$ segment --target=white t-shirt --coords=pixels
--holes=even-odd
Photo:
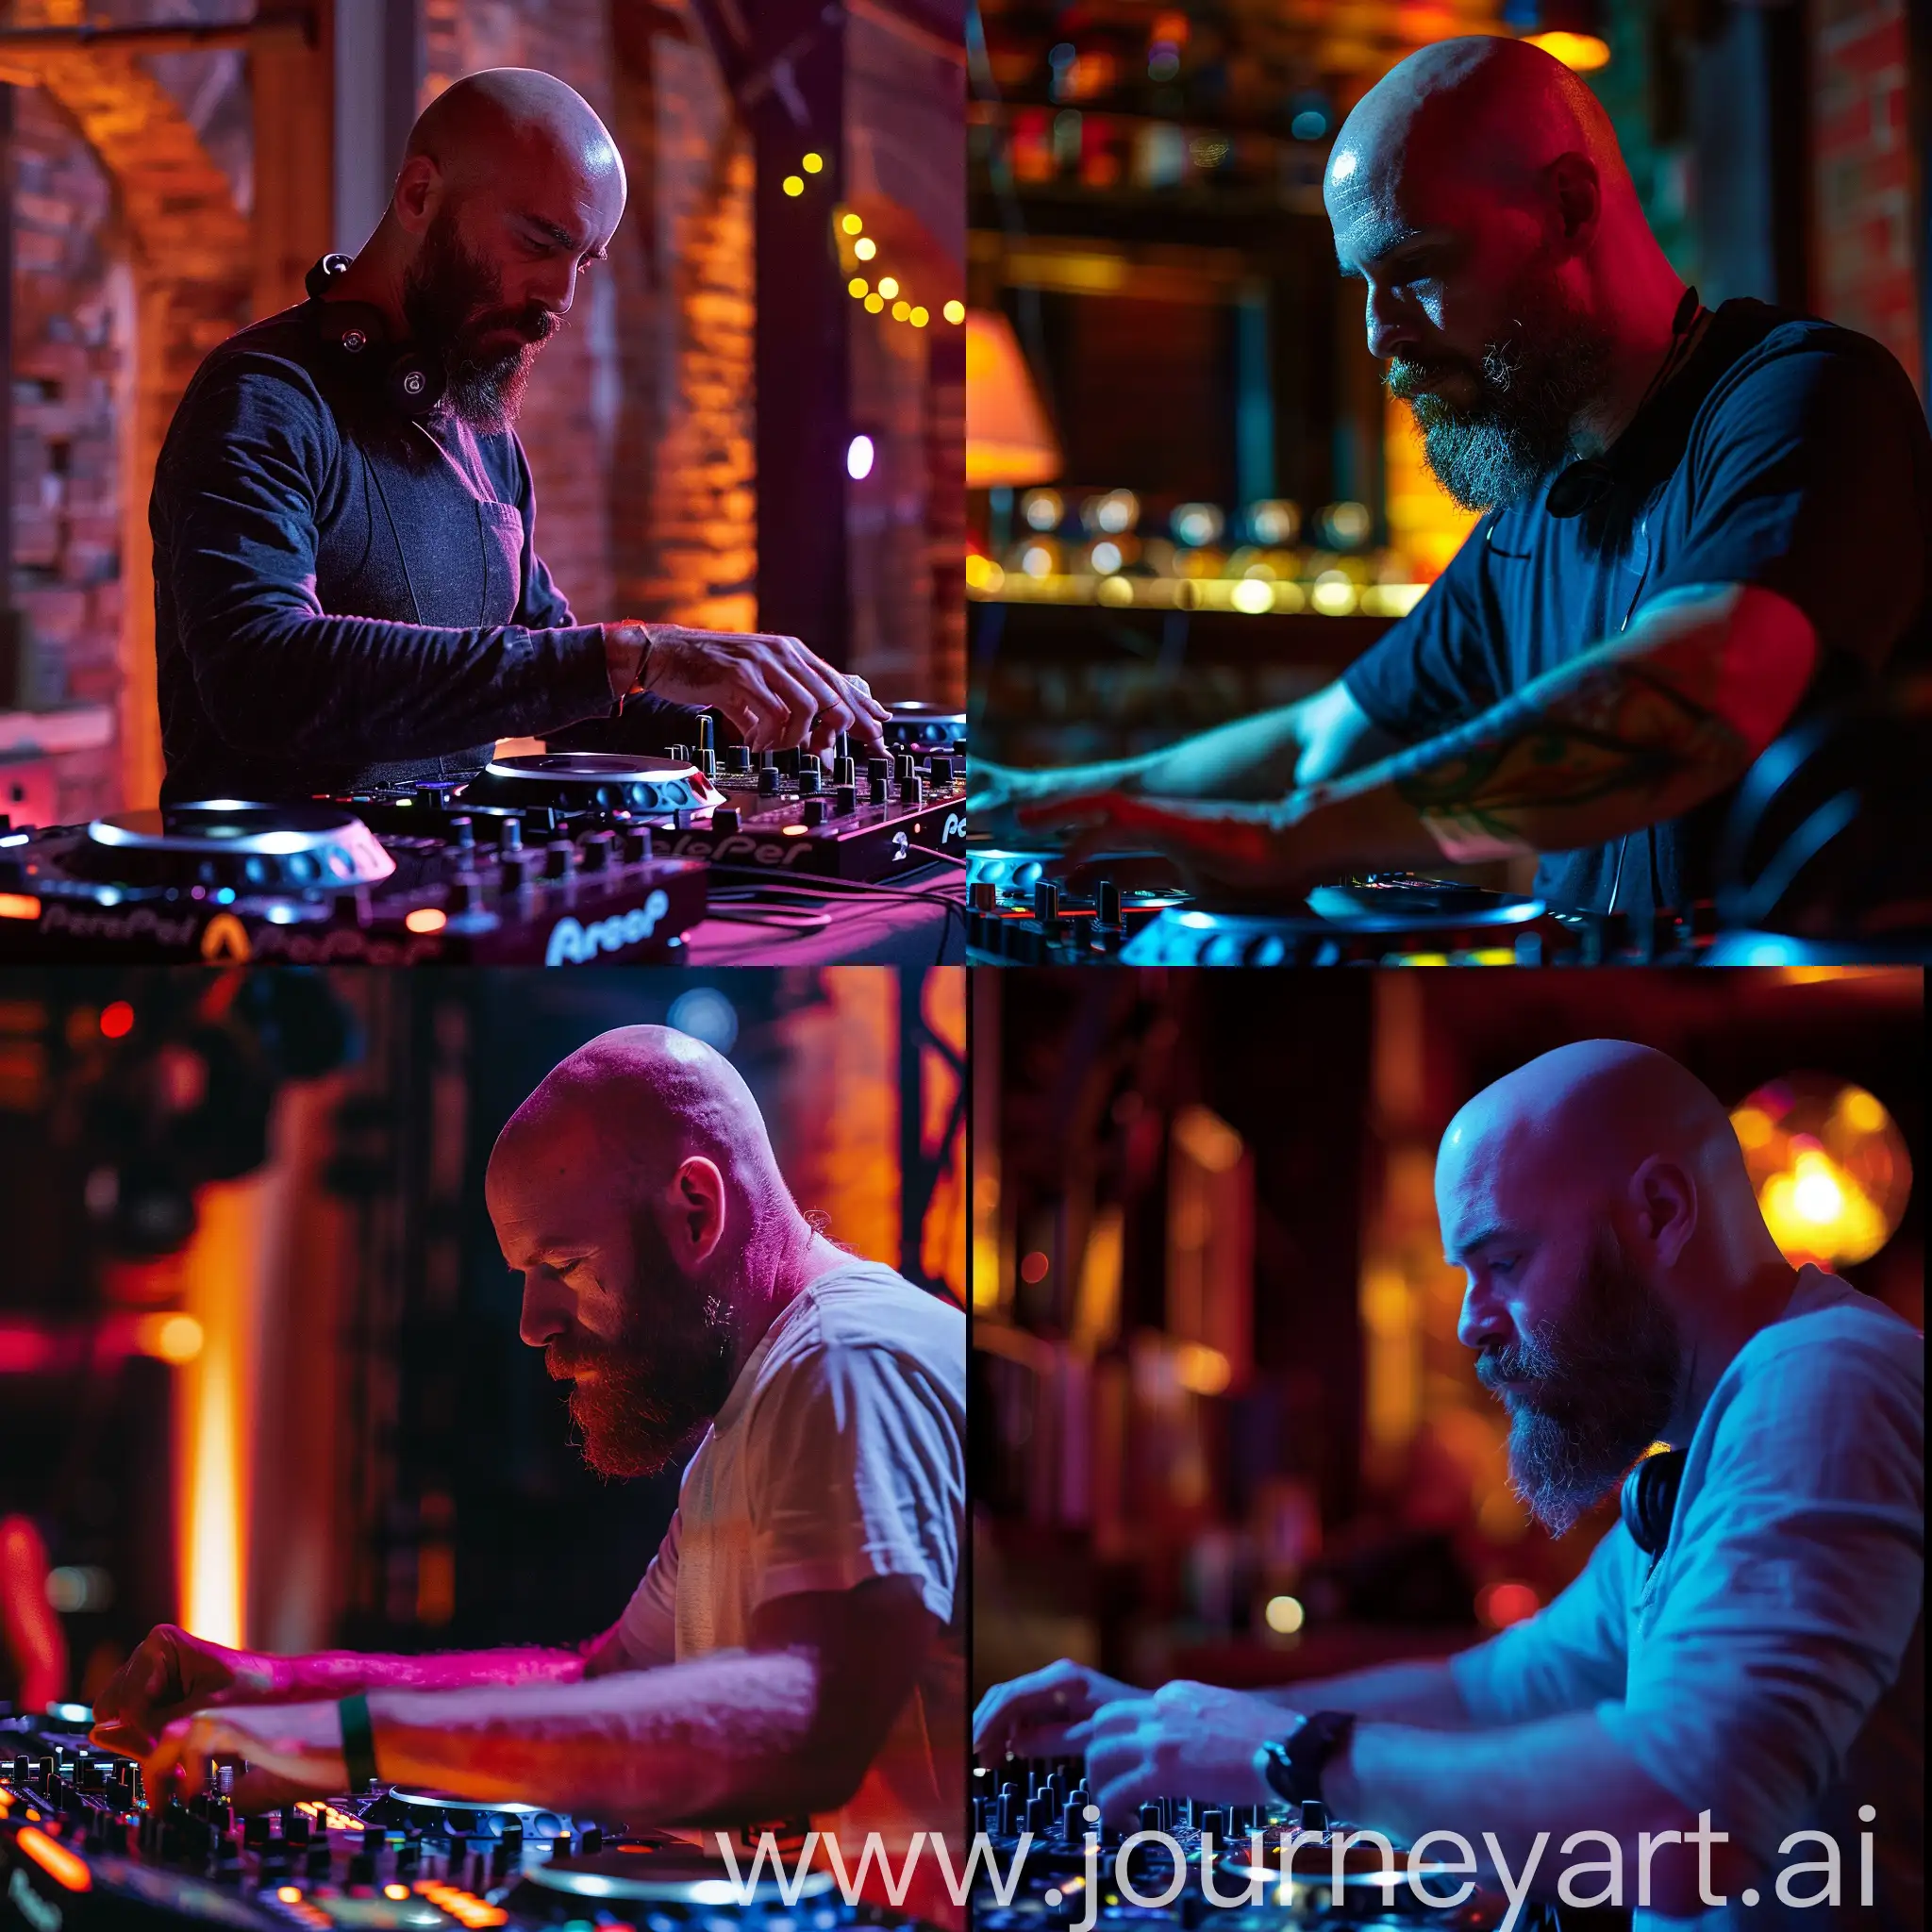
[[[1654,1567],[1620,1522],[1601,1540],[1583,1574],[1542,1612],[1452,1660],[1455,1678],[1471,1713],[1486,1724],[1511,1724],[1591,1707],[1649,1776],[1766,1864],[1756,1907],[1731,1903],[1687,1923],[1637,1909],[1635,1932],[1674,1924],[1829,1932],[1834,1924],[1893,1932],[1923,1925],[1924,1342],[1909,1324],[1840,1279],[1807,1266],[1783,1318],[1753,1336],[1722,1375],[1691,1437],[1667,1545]],[[1800,1829],[1824,1829],[1839,1842],[1842,1907],[1791,1908],[1776,1898],[1777,1873],[1826,1856],[1814,1841],[1780,1855],[1781,1842]],[[1873,1907],[1860,1907],[1860,1833],[1874,1834]],[[1791,1873],[1789,1889],[1801,1900],[1821,1888],[1822,1874]],[[1635,1871],[1626,1874],[1625,1906],[1634,1906]]]
[[[813,1822],[857,1852],[869,1830],[899,1848],[918,1830],[943,1832],[958,1844],[965,1810],[964,1514],[966,1336],[964,1312],[877,1263],[845,1260],[801,1291],[759,1341],[684,1474],[673,1524],[619,1624],[617,1641],[628,1667],[648,1668],[749,1645],[755,1610],[786,1594],[849,1589],[876,1576],[914,1577],[925,1607],[945,1627],[859,1790],[841,1812]]]

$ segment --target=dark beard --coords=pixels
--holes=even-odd
[[[1654,1291],[1631,1270],[1611,1229],[1604,1228],[1592,1242],[1577,1304],[1559,1321],[1543,1322],[1515,1343],[1480,1357],[1475,1371],[1487,1387],[1501,1392],[1511,1412],[1508,1455],[1511,1487],[1552,1536],[1560,1536],[1609,1491],[1665,1427],[1676,1399],[1682,1367],[1682,1344],[1674,1316]]]
[[[722,1306],[711,1298],[694,1306],[691,1288],[677,1273],[657,1226],[641,1213],[633,1235],[636,1264],[624,1329],[614,1341],[552,1341],[545,1349],[546,1367],[554,1379],[572,1379],[587,1367],[596,1370],[594,1380],[574,1383],[569,1402],[570,1418],[581,1433],[584,1460],[596,1474],[616,1479],[656,1475],[691,1448],[724,1405],[733,1382],[733,1340]],[[651,1311],[645,1314],[643,1284],[649,1284]]]
[[[1611,337],[1573,313],[1553,283],[1542,288],[1525,280],[1510,304],[1517,333],[1486,348],[1479,367],[1459,358],[1391,358],[1384,376],[1390,394],[1408,402],[1422,435],[1426,464],[1446,491],[1465,509],[1479,510],[1508,505],[1527,495],[1572,458],[1571,432],[1575,416],[1603,391],[1610,364]],[[1418,391],[1419,383],[1457,366],[1469,372],[1480,388],[1474,406],[1453,404],[1441,394]]]
[[[433,218],[416,259],[406,275],[402,299],[413,346],[443,366],[445,407],[479,434],[499,433],[514,425],[538,349],[557,330],[557,317],[534,302],[516,309],[502,307],[500,279],[487,262],[463,248],[453,213],[445,208]],[[524,340],[514,347],[483,346],[489,330],[508,325],[518,329]]]

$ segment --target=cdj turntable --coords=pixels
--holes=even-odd
[[[781,1887],[766,1871],[734,1881],[727,1867],[671,1834],[630,1831],[521,1803],[484,1803],[405,1788],[285,1807],[274,1813],[240,1818],[219,1784],[187,1802],[149,1807],[134,1762],[91,1747],[84,1731],[49,1719],[0,1719],[0,1932],[121,1932],[121,1928],[227,1928],[227,1932],[525,1932],[553,1925],[578,1932],[720,1932],[724,1926],[803,1932],[908,1923],[905,1917],[846,1903],[830,1874],[812,1870]]]
[[[1233,1932],[1291,1932],[1304,1924],[1338,1932],[1359,1926],[1433,1928],[1438,1932],[1495,1932],[1507,1924],[1528,1932],[1554,1926],[1554,1915],[1533,1904],[1512,1916],[1506,1897],[1472,1885],[1465,1867],[1424,1862],[1413,1873],[1403,1848],[1394,1848],[1392,1881],[1380,1842],[1356,1840],[1353,1828],[1330,1819],[1321,1804],[1305,1804],[1292,1818],[1287,1806],[1223,1806],[1167,1796],[1141,1804],[1134,1834],[1100,1826],[1079,1758],[1017,1759],[974,1772],[973,1829],[985,1835],[999,1874],[1018,1880],[995,1892],[983,1881],[973,1901],[974,1932],[1193,1932],[1219,1920]]]
[[[1316,888],[1291,912],[1211,907],[1178,890],[1124,888],[1091,864],[1071,881],[1057,876],[1054,854],[976,847],[968,856],[968,958],[978,963],[1158,966],[1504,965],[1690,964],[1707,956],[1716,937],[1714,908],[1700,904],[1687,915],[1665,909],[1647,921],[1556,911],[1541,901],[1407,874],[1367,874]]]

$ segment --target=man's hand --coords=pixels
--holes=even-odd
[[[668,701],[723,711],[756,752],[798,747],[823,755],[843,731],[875,753],[883,749],[882,728],[891,714],[873,697],[864,679],[839,673],[792,637],[623,623],[604,625],[607,658],[614,695],[638,689]]]
[[[1131,1824],[1141,1803],[1158,1796],[1185,1794],[1224,1805],[1268,1803],[1274,1795],[1254,1762],[1261,1744],[1280,1740],[1296,1728],[1298,1719],[1278,1705],[1257,1697],[1195,1682],[1176,1680],[1163,1686],[1152,1695],[1108,1703],[1067,1734],[1067,1747],[1086,1752],[1088,1786],[1107,1825]]]
[[[993,1687],[980,1701],[974,1719],[974,1749],[983,1757],[1063,1755],[1069,1730],[1107,1704],[1141,1695],[1135,1688],[1065,1657],[1041,1669]]]
[[[1159,854],[1174,862],[1191,891],[1224,899],[1259,897],[1277,902],[1334,869],[1327,854],[1299,833],[1289,807],[1277,805],[1159,800],[1114,791],[1023,807],[1018,815],[1023,824],[1053,824],[1073,832],[1065,852],[1068,864],[1112,853]]]
[[[243,1758],[249,1769],[234,1777],[233,1801],[237,1812],[258,1812],[301,1800],[341,1793],[347,1782],[337,1704],[318,1702],[195,1713],[168,1724],[154,1746],[142,1754],[143,1781],[150,1807],[160,1807],[170,1797],[187,1801],[207,1787],[211,1762]]]
[[[192,1636],[175,1626],[164,1624],[154,1628],[95,1699],[92,1740],[101,1747],[137,1756],[152,1750],[165,1726],[185,1713],[210,1706],[272,1698],[278,1690],[274,1660],[225,1648]]]

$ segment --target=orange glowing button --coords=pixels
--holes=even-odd
[[[41,917],[41,902],[35,896],[14,893],[0,893],[0,917],[32,922]]]
[[[796,837],[807,835],[808,828],[802,824],[789,824],[782,828],[782,836]]]
[[[384,1887],[384,1895],[391,1900],[400,1901],[408,1899],[410,1895],[408,1887],[399,1884],[391,1883]]]
[[[65,1889],[75,1892],[91,1890],[92,1875],[89,1868],[81,1858],[43,1832],[29,1825],[21,1827],[16,1839],[17,1847]]]
[[[431,934],[441,930],[447,925],[447,914],[440,908],[423,908],[409,912],[403,923],[408,931],[419,934]]]
[[[293,1886],[286,1885],[277,1889],[275,1895],[280,1902],[290,1905],[300,1903],[302,1896],[300,1890]]]

